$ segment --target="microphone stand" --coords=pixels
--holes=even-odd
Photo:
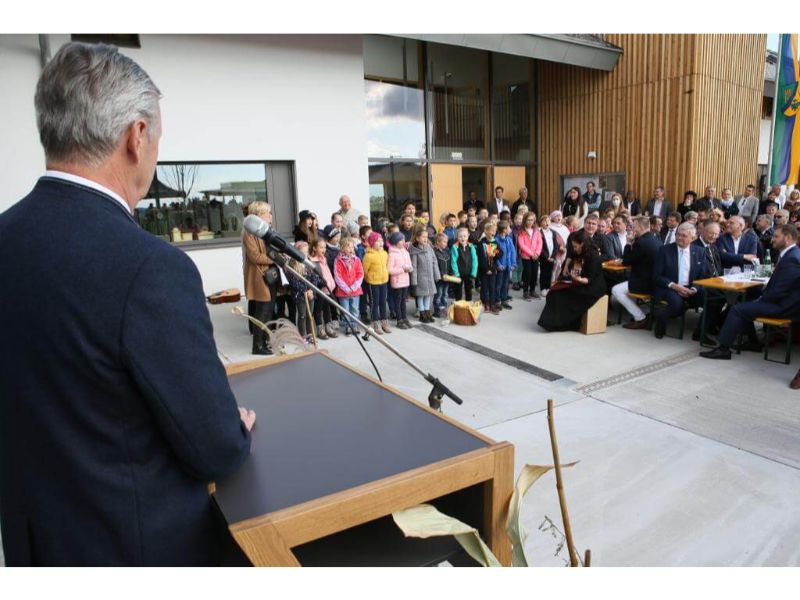
[[[464,402],[437,378],[431,374],[427,373],[402,354],[380,336],[370,327],[365,324],[357,317],[345,309],[312,283],[304,276],[288,264],[288,260],[280,253],[270,248],[267,253],[269,257],[281,267],[288,270],[316,292],[317,296],[348,316],[368,333],[374,339],[403,361],[433,386],[428,398],[430,407],[441,412],[442,397],[446,396],[460,406]]]

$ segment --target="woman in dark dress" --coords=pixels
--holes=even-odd
[[[602,269],[602,264],[598,249],[594,244],[590,235],[582,230],[572,240],[574,255],[565,266],[570,275],[569,283],[559,282],[551,288],[546,298],[546,304],[538,322],[539,326],[549,331],[559,331],[578,330],[584,313],[596,303],[606,292],[606,284]]]
[[[678,205],[677,210],[681,215],[682,218],[685,218],[686,213],[694,210],[694,204],[697,199],[697,195],[695,191],[690,190],[685,192],[684,197],[682,203]]]

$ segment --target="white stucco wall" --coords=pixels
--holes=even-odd
[[[295,162],[298,207],[318,212],[322,224],[337,207],[338,196],[347,192],[357,209],[369,213],[368,176],[361,35],[354,35],[142,35],[140,49],[122,49],[146,69],[163,93],[162,108],[163,132],[159,158],[166,161],[219,160],[286,160]],[[38,44],[36,35],[0,36],[0,74],[5,88],[0,100],[5,127],[0,144],[0,166],[3,184],[0,212],[28,193],[44,165],[36,131],[32,99],[39,72]],[[227,287],[242,287],[240,249],[189,250],[200,270],[207,293]],[[52,35],[51,46],[54,54],[69,37],[63,35]]]
[[[769,149],[772,122],[771,119],[761,119],[760,124],[758,159],[758,164],[768,164],[770,148]]]

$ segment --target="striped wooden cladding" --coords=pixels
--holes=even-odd
[[[649,198],[655,185],[665,185],[669,199],[679,202],[685,189],[701,190],[707,182],[739,191],[755,179],[766,35],[606,35],[607,40],[625,49],[616,68],[610,73],[543,61],[539,62],[537,112],[540,135],[541,167],[537,193],[544,209],[554,209],[561,200],[560,175],[599,172],[626,172],[627,190],[634,190],[641,198]],[[588,151],[597,151],[597,159],[588,159]]]

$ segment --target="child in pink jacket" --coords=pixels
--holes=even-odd
[[[405,236],[399,231],[392,234],[389,239],[388,262],[388,271],[390,279],[390,290],[397,313],[397,329],[408,329],[412,327],[407,319],[406,304],[410,282],[409,273],[413,270],[410,255],[405,246]]]
[[[530,212],[525,215],[522,226],[517,235],[517,241],[520,259],[522,266],[522,280],[523,300],[529,301],[533,298],[541,297],[534,291],[538,277],[538,260],[542,251],[543,239],[536,225],[536,215]]]
[[[355,246],[353,238],[346,238],[340,242],[340,251],[334,262],[334,277],[336,285],[335,293],[338,301],[342,308],[352,314],[358,314],[359,306],[359,297],[363,292],[361,288],[363,280],[363,265],[355,253]],[[355,322],[343,311],[342,318],[345,328],[345,335],[358,334]]]

